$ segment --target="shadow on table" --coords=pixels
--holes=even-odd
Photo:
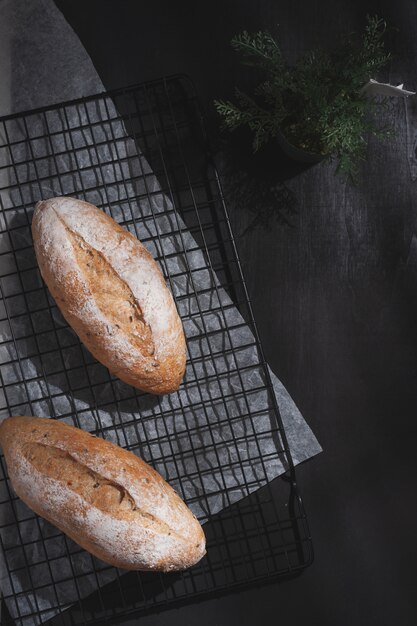
[[[277,140],[272,139],[254,153],[252,142],[252,136],[249,130],[245,128],[240,128],[230,133],[223,135],[219,142],[219,148],[216,154],[216,161],[221,175],[227,201],[230,207],[234,207],[236,211],[246,210],[252,217],[240,236],[258,226],[266,228],[274,222],[282,226],[295,227],[297,218],[297,197],[287,183],[292,179],[302,174],[311,168],[316,167],[319,163],[304,162],[296,160],[282,149]]]

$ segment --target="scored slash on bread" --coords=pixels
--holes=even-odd
[[[64,317],[92,354],[121,380],[144,391],[157,394],[169,393],[178,389],[185,372],[186,353],[183,327],[173,299],[158,265],[140,241],[94,205],[71,197],[58,197],[36,203],[32,224],[32,231],[36,256],[42,276]]]
[[[0,425],[0,444],[4,451],[9,477],[16,493],[30,508],[56,526],[82,547],[104,561],[120,568],[138,570],[171,571],[184,569],[197,563],[205,554],[205,539],[203,529],[188,507],[162,477],[145,462],[132,453],[112,443],[61,422],[51,419],[18,416],[6,419]]]

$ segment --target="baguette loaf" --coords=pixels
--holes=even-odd
[[[160,269],[150,254],[140,242],[105,213],[89,203],[68,197],[58,197],[37,203],[33,216],[32,229],[35,251],[42,276],[64,317],[93,355],[113,373],[126,383],[145,391],[157,394],[170,393],[178,388],[185,371],[185,340],[181,321]]]
[[[107,563],[126,569],[169,571],[187,568],[199,561],[205,553],[205,537],[200,524],[182,500],[157,472],[135,455],[109,442],[78,429],[52,419],[19,416],[6,419],[0,426],[0,443],[5,455],[9,476],[16,494],[37,513],[59,528],[78,544]]]

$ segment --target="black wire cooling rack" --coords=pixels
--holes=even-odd
[[[265,360],[256,329],[218,177],[209,152],[201,112],[193,86],[187,77],[175,76],[121,90],[0,119],[0,255],[1,407],[3,414],[31,414],[63,419],[113,440],[137,452],[164,474],[206,525],[207,555],[196,567],[178,574],[125,573],[98,562],[25,507],[15,496],[4,478],[0,483],[0,530],[5,584],[3,594],[9,610],[18,625],[45,623],[71,626],[114,623],[143,612],[217,592],[297,573],[312,561],[312,548],[305,513],[296,485],[294,468]],[[159,261],[174,294],[187,333],[188,357],[186,376],[179,393],[156,399],[124,385],[93,359],[64,322],[38,273],[30,236],[31,213],[36,200],[67,193],[93,202],[139,236]],[[286,471],[279,479],[270,482],[279,462]]]

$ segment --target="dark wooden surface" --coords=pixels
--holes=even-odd
[[[291,216],[292,228],[271,219],[267,228],[259,224],[247,229],[254,217],[253,206],[262,211],[284,209],[282,187],[275,181],[254,175],[246,177],[222,150],[218,156],[238,244],[258,325],[272,367],[285,383],[325,448],[322,454],[299,468],[298,475],[310,522],[315,548],[315,563],[298,578],[142,618],[140,625],[196,624],[226,626],[277,623],[289,625],[307,623],[328,626],[413,626],[417,623],[416,476],[417,366],[417,288],[416,177],[417,99],[395,101],[387,115],[395,127],[396,138],[385,144],[372,141],[356,188],[335,177],[332,165],[317,166],[285,182],[295,198],[298,212]],[[57,0],[58,5],[85,45],[106,87],[112,88],[181,71],[193,77],[209,116],[210,133],[216,141],[216,122],[211,103],[214,97],[230,95],[235,80],[247,82],[228,46],[231,36],[242,29],[268,28],[279,37],[290,59],[314,44],[330,45],[344,31],[361,28],[366,12],[378,12],[399,30],[392,33],[389,41],[395,56],[386,78],[417,89],[417,8],[413,0],[356,3],[340,0],[257,0],[148,2]]]

